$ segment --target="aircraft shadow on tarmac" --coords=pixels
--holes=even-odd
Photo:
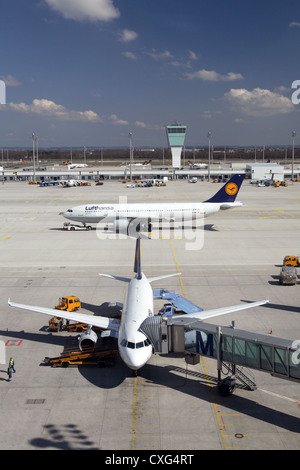
[[[48,424],[43,427],[44,433],[42,434],[48,436],[42,438],[40,437],[32,439],[28,442],[34,447],[40,449],[45,449],[49,448],[63,450],[100,450],[78,427],[77,425],[73,424],[60,425]]]
[[[293,432],[300,433],[300,419],[289,414],[268,407],[260,404],[255,401],[255,392],[247,392],[254,394],[254,400],[250,399],[233,394],[227,397],[222,397],[211,385],[207,380],[216,380],[203,374],[178,367],[146,364],[139,372],[138,379],[140,385],[147,387],[164,387],[179,390],[188,395],[207,401],[211,404],[212,400],[211,396],[212,390],[218,397],[218,403],[222,406],[228,407],[236,412],[287,430]],[[87,380],[95,386],[105,389],[111,389],[120,386],[127,377],[134,377],[133,372],[124,364],[122,360],[118,357],[114,366],[110,366],[101,368],[97,366],[78,366],[79,373]],[[0,330],[0,335],[6,337],[23,339],[23,340],[46,343],[64,346],[68,338],[76,339],[76,336],[61,336],[58,334],[32,333],[9,331],[9,335],[5,330]],[[39,447],[45,447],[45,442],[42,446],[41,440],[37,439],[40,443]]]
[[[52,332],[38,333],[28,333],[23,330],[21,331],[15,331],[9,330],[8,332],[5,330],[0,330],[0,335],[5,342],[5,338],[9,339],[13,338],[15,339],[19,339],[36,342],[43,343],[51,344],[61,346],[63,347],[65,345],[67,337],[65,336],[61,336],[50,333]],[[40,330],[43,331],[45,327],[44,327]]]
[[[81,301],[81,308],[91,312],[96,316],[102,316],[111,317],[118,316],[118,318],[121,314],[121,307],[113,303],[105,302],[100,305],[91,304],[84,302]]]
[[[253,400],[233,394],[227,397],[222,397],[216,389],[212,388],[208,381],[215,381],[216,377],[208,377],[207,375],[187,370],[183,368],[170,366],[162,366],[146,364],[139,372],[138,378],[139,386],[152,387],[164,387],[179,390],[188,395],[207,401],[211,404],[212,400],[211,396],[212,390],[217,396],[218,404],[231,409],[238,413],[243,414],[255,419],[274,425],[292,432],[300,433],[300,419],[289,414],[261,405],[255,401],[255,395]],[[133,377],[133,374],[119,358],[115,366],[101,369],[97,371],[95,367],[89,368],[81,366],[78,367],[79,372],[88,380],[95,385],[102,388],[112,388],[119,385],[128,377]],[[189,378],[189,374],[193,379]]]

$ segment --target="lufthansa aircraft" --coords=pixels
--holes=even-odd
[[[219,211],[241,206],[244,205],[240,202],[235,202],[235,200],[245,176],[244,174],[236,174],[211,198],[205,202],[169,203],[132,203],[118,204],[102,203],[80,205],[69,209],[61,215],[72,221],[84,223],[83,225],[102,222],[107,224],[113,223],[115,232],[125,232],[129,233],[130,223],[139,224],[137,231],[152,231],[152,222],[183,222],[192,221],[201,218],[206,217]]]
[[[109,336],[118,338],[118,346],[120,355],[125,364],[131,369],[136,371],[145,365],[152,355],[152,344],[145,334],[139,330],[142,323],[148,318],[154,316],[154,311],[153,300],[154,294],[151,287],[151,282],[178,275],[178,273],[149,278],[141,271],[141,259],[140,238],[137,238],[136,245],[134,268],[135,275],[132,279],[116,276],[101,274],[100,275],[120,281],[128,283],[125,300],[122,309],[121,320],[116,319],[72,312],[61,311],[59,315],[62,318],[73,321],[87,324],[88,328],[81,336],[79,340],[80,347],[88,343],[96,344],[97,340],[97,334],[92,329],[93,326],[99,327],[104,330],[101,336]],[[265,300],[250,303],[187,314],[184,318],[193,318],[199,320],[206,320],[212,317],[262,305],[269,301]],[[11,302],[9,298],[8,303],[10,306],[37,312],[52,316],[57,316],[57,310],[55,309],[27,305]]]

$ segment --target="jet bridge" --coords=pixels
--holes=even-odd
[[[187,362],[193,357],[193,363],[199,362],[200,355],[217,359],[218,381],[219,389],[233,389],[239,371],[237,366],[240,366],[269,373],[274,376],[291,381],[300,382],[300,341],[293,341],[267,335],[258,334],[235,328],[234,324],[230,327],[219,326],[190,318],[181,317],[176,320],[176,315],[165,319],[159,316],[150,317],[143,322],[140,329],[152,342],[155,352],[165,354],[176,352],[185,354]],[[221,374],[223,365],[228,364],[227,368],[234,375],[223,380]],[[256,389],[254,382],[249,380],[249,389]],[[246,383],[249,379],[245,378],[241,380]]]

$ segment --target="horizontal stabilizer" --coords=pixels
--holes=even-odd
[[[156,277],[148,278],[149,283],[159,280],[175,276],[178,276],[182,274],[180,273],[174,273],[176,274],[172,274],[160,276]]]
[[[99,276],[105,277],[121,281],[122,282],[126,282],[128,283],[132,280],[129,278],[119,276],[115,276],[101,273],[98,273]]]

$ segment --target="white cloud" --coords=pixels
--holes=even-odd
[[[113,114],[108,118],[114,122],[114,124],[119,125],[127,125],[129,124],[128,121],[119,119],[117,115],[115,114]]]
[[[141,128],[145,129],[149,127],[145,122],[140,121],[136,121],[135,124],[136,126]]]
[[[190,73],[186,73],[186,77],[191,80],[194,79],[199,79],[205,81],[217,82],[222,81],[232,81],[236,80],[243,79],[243,77],[240,73],[236,73],[230,72],[226,75],[224,75],[220,74],[215,71],[210,71],[203,69],[198,71]]]
[[[291,22],[289,25],[290,28],[295,27],[300,27],[300,22]]]
[[[63,106],[56,103],[50,100],[44,99],[34,99],[30,105],[23,103],[8,103],[6,108],[17,112],[29,114],[34,114],[49,117],[53,117],[61,120],[72,121],[80,121],[101,122],[102,120],[98,114],[91,110],[81,111],[77,111],[69,110]]]
[[[132,30],[124,29],[120,34],[120,41],[123,42],[127,43],[132,41],[138,38],[138,34],[134,31]]]
[[[166,50],[163,52],[158,53],[154,50],[150,53],[148,53],[150,56],[156,60],[161,59],[166,59],[173,58],[173,55],[167,50]]]
[[[137,58],[135,54],[131,52],[128,51],[121,53],[126,57],[132,60],[136,60]]]
[[[224,95],[225,100],[232,106],[247,115],[256,116],[270,116],[278,114],[285,114],[293,111],[294,109],[291,99],[280,94],[266,89],[255,88],[251,91],[244,89],[232,89]]]
[[[64,18],[80,21],[89,21],[93,22],[100,21],[108,22],[119,17],[121,12],[113,5],[113,0],[45,0],[49,7],[55,11],[63,15]]]
[[[188,53],[189,51],[189,56],[190,60],[197,60],[197,56],[196,53],[192,52],[194,51],[189,50]]]
[[[201,117],[207,119],[211,119],[212,117],[212,113],[209,111],[205,111],[201,113]]]
[[[155,131],[158,130],[160,131],[165,129],[164,128],[163,126],[155,125],[151,125],[146,123],[142,121],[135,121],[135,126],[136,126],[142,129],[153,130]]]
[[[5,83],[6,86],[11,87],[16,87],[21,85],[21,84],[16,78],[11,75],[7,75],[5,76],[1,76],[1,78]]]

